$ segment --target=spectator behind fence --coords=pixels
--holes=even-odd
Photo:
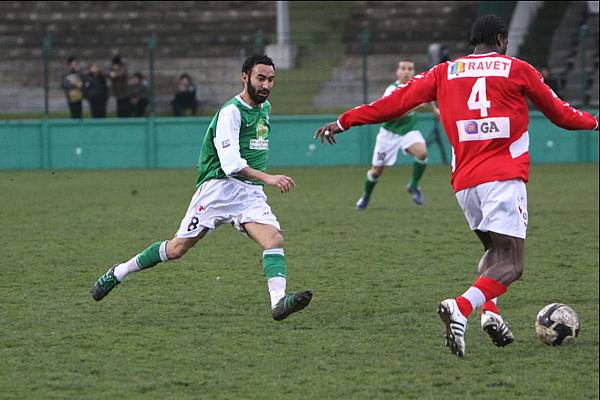
[[[542,76],[545,83],[556,93],[558,97],[561,97],[560,90],[561,89],[559,81],[553,76],[550,69],[546,66],[542,66],[539,70]]]
[[[96,63],[94,63],[90,66],[88,74],[84,75],[84,81],[83,92],[85,97],[89,104],[92,118],[105,118],[108,98],[108,88],[105,76]]]
[[[141,117],[145,116],[146,109],[148,105],[149,101],[148,88],[147,84],[142,73],[136,71],[133,76],[129,82],[129,93],[130,99],[131,109],[133,116],[137,117]]]
[[[115,55],[112,60],[112,64],[109,71],[109,77],[111,81],[111,89],[112,95],[116,98],[117,108],[117,117],[129,117],[131,112],[130,107],[128,82],[127,71],[127,67],[122,61],[120,55]]]
[[[198,102],[196,98],[196,88],[190,76],[186,72],[179,77],[178,88],[173,101],[171,102],[175,116],[183,116],[188,109],[191,115],[196,115],[196,111],[198,106]]]
[[[82,101],[83,95],[82,90],[83,84],[78,58],[71,56],[67,59],[68,71],[63,76],[61,87],[65,92],[67,102],[69,107],[71,118],[78,119],[82,117]]]

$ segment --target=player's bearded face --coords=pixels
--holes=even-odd
[[[246,89],[249,96],[255,103],[260,104],[267,100],[273,85],[274,71],[273,66],[258,64],[253,69],[250,76],[248,78],[246,85]]]

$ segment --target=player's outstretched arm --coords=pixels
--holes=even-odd
[[[590,114],[586,112],[578,110],[572,107],[566,102],[562,100],[553,92],[549,86],[544,83],[541,74],[531,66],[525,63],[523,67],[523,76],[525,80],[525,93],[541,112],[556,125],[562,128],[570,130],[597,130],[598,126],[598,119]]]
[[[355,107],[347,111],[340,116],[337,121],[329,123],[317,130],[314,135],[314,139],[320,139],[323,144],[327,141],[331,144],[336,144],[335,134],[349,129],[353,126],[385,122],[400,117],[421,104],[430,102],[435,100],[436,92],[436,66],[424,73],[416,75],[413,79],[406,83],[402,84],[396,89],[389,94],[371,103]]]
[[[265,173],[247,166],[235,174],[249,179],[258,180],[264,183],[264,184],[277,187],[281,193],[288,193],[295,185],[294,180],[290,177],[283,175],[273,175]]]

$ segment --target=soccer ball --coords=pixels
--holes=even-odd
[[[536,334],[541,341],[547,345],[557,346],[560,345],[566,345],[574,342],[580,331],[580,324],[579,319],[575,311],[570,307],[561,303],[553,303],[544,307],[538,314],[535,323]]]

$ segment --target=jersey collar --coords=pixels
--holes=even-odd
[[[481,57],[493,55],[500,55],[499,53],[495,52],[488,52],[490,53],[476,54],[472,54],[465,56],[468,57]]]
[[[236,97],[235,98],[245,107],[249,109],[256,109],[254,108],[248,104],[242,99],[240,95],[236,95]],[[259,109],[262,109],[264,103],[261,103]]]

